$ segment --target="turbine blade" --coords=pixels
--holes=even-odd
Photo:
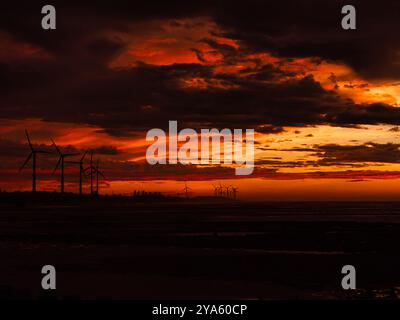
[[[83,162],[85,157],[88,152],[88,150],[86,150],[80,160],[82,162]]]
[[[51,139],[52,143],[56,149],[57,151],[60,155],[62,154],[60,150],[52,138]]]
[[[84,169],[84,173],[83,171],[85,177],[90,177],[91,173],[92,172],[88,172],[87,174],[86,169],[90,169],[92,168],[88,168]]]
[[[29,145],[31,150],[34,151],[30,138],[27,130],[25,128],[25,132],[28,142]]]
[[[55,168],[54,167],[53,174],[54,174],[58,168],[61,162],[62,157],[60,156]]]
[[[32,157],[33,153],[32,151],[28,156],[23,164],[20,168],[19,171],[21,172],[22,170]]]

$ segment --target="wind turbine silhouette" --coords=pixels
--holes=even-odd
[[[99,159],[97,159],[95,170],[96,172],[96,193],[98,196],[99,192],[99,175],[101,175],[105,180],[105,177],[103,173],[99,170]]]
[[[93,194],[93,174],[95,171],[95,167],[93,165],[93,151],[91,151],[90,154],[90,163],[89,167],[85,168],[84,171],[85,173],[88,170],[90,170],[90,174],[89,172],[90,178],[90,193]]]
[[[37,179],[36,170],[36,155],[39,154],[51,154],[51,152],[44,151],[35,149],[32,144],[27,130],[25,128],[25,132],[26,136],[31,152],[28,156],[23,164],[19,170],[21,172],[25,166],[30,160],[32,157],[32,192],[36,192],[36,177]]]
[[[229,198],[230,196],[230,191],[229,193],[230,186],[228,186],[224,185],[224,187],[226,191],[226,197]]]
[[[91,194],[94,194],[93,182],[94,178],[94,173],[96,173],[96,194],[98,194],[99,188],[99,175],[105,178],[104,174],[99,170],[99,160],[97,160],[96,165],[95,167],[93,164],[93,151],[91,151],[90,160],[90,166],[84,169],[85,172],[89,170],[90,170],[89,174],[90,178],[90,186]]]
[[[214,189],[214,196],[217,197],[218,197],[218,191],[219,187],[213,184],[212,185]]]
[[[237,195],[238,191],[239,188],[235,186],[231,186],[231,188],[233,195],[233,199],[235,200],[237,199]]]
[[[189,194],[192,189],[189,187],[188,188],[187,184],[185,180],[185,186],[183,190],[185,193],[185,197],[188,198],[189,198]]]
[[[223,187],[221,183],[219,183],[219,196],[222,197],[223,195]]]
[[[84,170],[83,166],[83,162],[88,151],[89,150],[86,150],[83,155],[79,161],[68,161],[68,163],[77,164],[79,165],[79,193],[81,196],[83,192],[82,190],[83,180]]]
[[[60,165],[61,165],[61,174],[60,189],[61,193],[64,193],[64,159],[68,157],[79,155],[79,153],[71,153],[67,154],[62,152],[61,151],[56,144],[52,138],[51,140],[52,142],[54,147],[56,148],[57,152],[59,155],[59,159],[53,171],[53,175],[56,172]]]

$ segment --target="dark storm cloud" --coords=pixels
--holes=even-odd
[[[152,19],[171,19],[207,15],[212,5],[212,1],[191,2],[185,1],[148,1],[142,2],[117,0],[111,3],[107,1],[52,1],[51,4],[57,8],[57,32],[44,32],[41,27],[41,9],[44,3],[39,1],[22,0],[17,2],[10,2],[2,4],[2,18],[0,22],[0,28],[12,34],[18,39],[35,43],[53,52],[65,53],[73,51],[81,41],[106,30],[121,30],[126,31],[130,30],[129,23],[137,22]]]
[[[201,77],[212,79],[211,71],[208,67],[192,64],[185,65],[157,66],[144,65],[124,70],[101,70],[93,74],[83,75],[79,78],[65,73],[52,79],[43,80],[43,90],[38,90],[35,80],[36,72],[29,82],[27,74],[24,79],[28,83],[23,91],[23,85],[7,92],[1,104],[2,116],[8,118],[40,117],[45,120],[88,123],[102,127],[112,133],[123,128],[134,130],[143,130],[153,127],[165,127],[168,120],[178,120],[183,125],[187,123],[198,123],[200,127],[208,123],[218,127],[253,128],[265,123],[273,124],[277,127],[289,125],[333,124],[337,125],[386,123],[400,124],[400,110],[384,104],[356,105],[350,101],[341,99],[334,93],[325,91],[311,76],[296,80],[291,80],[266,86],[255,81],[232,77],[227,82],[238,87],[228,90],[215,88],[204,90],[182,88],[178,81],[186,77]],[[47,78],[39,73],[39,78]]]
[[[385,144],[371,143],[365,143],[367,144],[353,146],[329,145],[319,146],[316,154],[323,159],[321,160],[327,162],[336,161],[363,162],[397,163],[400,162],[400,145],[389,143]]]
[[[273,52],[277,55],[289,57],[318,57],[330,60],[342,61],[354,68],[360,74],[368,78],[395,78],[400,76],[399,52],[400,42],[396,32],[400,27],[400,2],[393,0],[384,0],[379,2],[363,1],[352,1],[351,4],[355,6],[357,13],[357,29],[349,31],[342,29],[340,24],[342,16],[341,7],[349,3],[345,1],[314,1],[310,0],[302,1],[285,0],[280,2],[264,1],[247,1],[245,5],[233,2],[230,6],[221,5],[215,13],[216,21],[228,30],[226,34],[230,37],[240,40],[253,50],[263,51],[267,50]]]
[[[226,33],[229,37],[243,41],[253,51],[272,51],[279,55],[290,57],[318,57],[346,62],[363,75],[374,77],[400,76],[400,70],[398,52],[400,45],[396,32],[400,26],[399,14],[400,2],[393,0],[383,0],[378,3],[365,1],[351,1],[357,10],[357,30],[345,31],[340,26],[342,5],[349,4],[345,1],[282,0],[278,2],[254,0],[250,0],[245,3],[233,1],[198,1],[194,2],[182,1],[149,1],[138,3],[134,1],[116,1],[111,5],[108,1],[84,2],[53,2],[59,13],[57,32],[42,32],[38,18],[41,4],[35,1],[22,1],[5,4],[2,9],[4,14],[0,22],[0,28],[9,32],[19,38],[38,44],[51,51],[68,52],[82,40],[106,29],[129,30],[128,23],[151,19],[172,19],[186,17],[209,16],[226,29]],[[233,49],[228,45],[221,45],[210,39],[204,39],[209,45],[229,55]]]
[[[16,142],[4,139],[0,139],[0,149],[1,151],[0,156],[17,157],[26,157],[29,153],[29,147],[28,145],[24,145]]]
[[[298,159],[295,161],[286,161],[282,159],[275,159],[264,157],[257,161],[257,166],[267,166],[278,169],[283,168],[310,167],[314,168],[335,166],[342,167],[357,168],[368,167],[372,162],[376,166],[381,166],[386,163],[400,163],[400,144],[395,144],[391,143],[383,144],[369,142],[361,145],[339,145],[335,144],[321,145],[317,145],[307,148],[296,147],[287,149],[258,148],[259,150],[268,151],[305,152],[317,158],[316,160]]]
[[[256,128],[256,131],[260,133],[269,134],[275,134],[285,132],[284,128],[279,126],[275,126],[267,125],[265,126],[260,126]]]
[[[339,145],[335,144],[319,145],[314,145],[313,147],[305,148],[296,147],[288,149],[265,149],[268,150],[295,152],[305,152],[310,153],[314,156],[318,157],[320,159],[313,161],[308,160],[301,163],[303,165],[323,166],[338,165],[347,165],[357,163],[365,163],[369,162],[382,163],[400,163],[400,144],[389,143],[383,144],[369,142],[361,145]]]
[[[102,146],[95,148],[91,150],[94,154],[107,155],[115,155],[119,154],[119,152],[117,148],[112,146]]]
[[[0,104],[1,116],[5,118],[39,117],[45,120],[87,123],[101,127],[103,131],[118,136],[130,136],[133,131],[166,126],[168,120],[178,120],[181,125],[246,128],[260,128],[260,125],[269,124],[274,128],[290,125],[296,126],[320,124],[329,124],[342,126],[379,123],[400,124],[400,110],[384,104],[357,105],[325,90],[310,76],[279,82],[263,82],[288,75],[278,68],[268,65],[253,70],[251,74],[214,74],[212,67],[198,64],[179,64],[164,66],[140,64],[128,69],[109,69],[108,64],[128,45],[122,39],[106,37],[104,33],[110,30],[132,30],[132,23],[152,19],[173,19],[183,17],[210,16],[223,28],[228,36],[241,42],[247,52],[270,51],[277,55],[292,57],[314,56],[346,62],[363,75],[371,77],[391,77],[399,71],[394,59],[388,59],[398,48],[394,30],[399,19],[393,17],[398,3],[393,1],[383,10],[367,4],[360,6],[358,31],[346,32],[340,29],[340,2],[288,1],[273,3],[262,1],[252,1],[245,3],[220,2],[212,4],[203,1],[196,4],[175,1],[155,3],[151,1],[139,4],[132,2],[110,4],[101,2],[89,4],[56,3],[58,23],[56,32],[45,32],[40,27],[40,5],[32,2],[4,5],[5,16],[0,21],[0,28],[15,40],[31,43],[46,52],[47,58],[30,57],[26,59],[0,61]],[[203,77],[208,85],[217,80],[227,85],[230,89],[211,87],[206,90],[186,88],[180,83],[184,78]],[[219,44],[211,39],[202,39],[212,48],[223,54],[226,60],[233,62],[240,58],[232,46]],[[197,51],[198,60],[205,59]],[[276,134],[281,129],[273,129]]]

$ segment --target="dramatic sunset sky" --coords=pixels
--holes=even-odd
[[[238,185],[240,198],[259,200],[400,200],[400,44],[400,1],[352,2],[357,10],[357,30],[341,30],[343,1],[229,1],[104,1],[82,4],[50,2],[57,9],[57,29],[52,31],[41,30],[41,1],[18,1],[2,5],[0,26],[0,188],[7,191],[31,190],[30,165],[20,174],[19,169],[29,152],[23,129],[28,129],[33,143],[43,150],[52,150],[50,136],[66,151],[77,152],[90,148],[101,161],[102,170],[108,179],[101,183],[101,193],[132,193],[134,188],[175,194],[182,191],[185,179],[196,195],[212,194],[212,184]],[[177,120],[180,128],[244,128],[255,129],[255,170],[252,176],[236,177],[232,167],[218,166],[149,165],[145,162],[146,132],[153,128],[167,129],[169,120]],[[51,174],[58,157],[38,155],[38,190],[54,191],[58,188],[59,174]],[[78,167],[67,164],[66,191],[77,192]]]

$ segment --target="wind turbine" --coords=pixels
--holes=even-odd
[[[86,171],[90,170],[89,174],[90,178],[90,186],[91,194],[94,194],[94,190],[93,185],[94,175],[92,174],[96,173],[96,193],[98,193],[99,187],[99,175],[100,175],[104,178],[105,178],[102,172],[98,169],[99,165],[99,160],[97,160],[96,167],[93,164],[93,151],[91,151],[90,159],[90,163],[89,167],[85,168],[84,171]]]
[[[223,187],[221,183],[219,183],[219,188],[218,186],[219,190],[219,196],[222,197],[223,197]]]
[[[189,197],[190,190],[192,190],[189,186],[188,188],[186,181],[185,182],[185,186],[183,190],[185,193],[186,198],[190,198]]]
[[[229,198],[230,196],[230,191],[229,193],[230,186],[225,186],[224,184],[224,187],[226,191],[226,197]]]
[[[83,166],[83,162],[88,151],[89,150],[86,150],[83,155],[79,161],[68,161],[68,163],[77,164],[79,165],[79,193],[81,196],[83,192],[82,190],[83,180],[84,170]]]
[[[19,170],[21,172],[22,170],[25,166],[30,160],[32,157],[32,192],[36,192],[36,155],[39,154],[49,154],[52,152],[43,151],[34,149],[33,145],[32,144],[27,130],[25,130],[26,137],[30,148],[31,152],[28,156],[23,164]]]
[[[97,159],[95,170],[96,172],[96,193],[98,196],[99,192],[99,175],[101,175],[105,180],[105,177],[103,173],[99,170],[99,159]]]
[[[61,151],[56,144],[52,138],[51,140],[59,155],[59,159],[54,170],[53,171],[53,175],[61,164],[61,188],[60,186],[61,193],[64,193],[64,159],[68,157],[79,155],[78,153],[71,153],[67,154],[62,152]]]
[[[93,194],[93,174],[95,171],[95,167],[93,165],[93,151],[91,151],[90,154],[90,163],[89,167],[85,168],[84,171],[90,170],[90,174],[89,172],[90,178],[90,193]]]
[[[237,195],[238,191],[239,188],[235,186],[231,186],[232,191],[233,195],[233,199],[235,200],[237,199]]]
[[[219,187],[213,184],[212,185],[214,189],[214,196],[217,197],[218,197],[218,191]]]

